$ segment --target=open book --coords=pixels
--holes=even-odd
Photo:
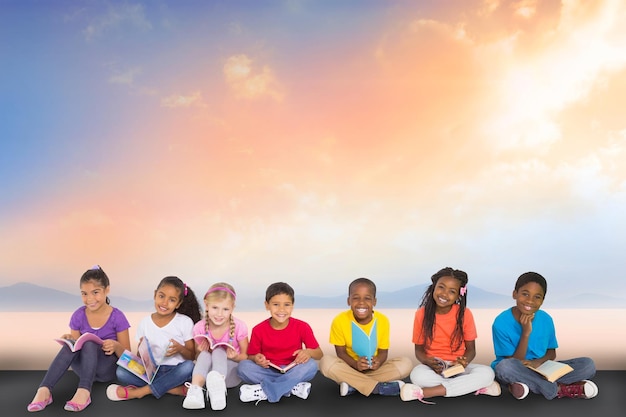
[[[294,361],[287,365],[283,367],[282,367],[271,362],[269,362],[269,366],[273,368],[274,368],[282,373],[284,373],[288,371],[290,369],[297,365],[298,364]]]
[[[227,342],[214,342],[208,335],[204,334],[202,334],[194,336],[194,341],[199,344],[203,342],[204,341],[208,342],[209,344],[210,349],[212,350],[220,346],[222,346],[225,348],[230,348],[234,350],[236,350],[236,349],[231,343]]]
[[[161,364],[155,360],[151,347],[147,338],[143,336],[137,348],[138,356],[127,350],[125,350],[118,360],[116,365],[123,367],[149,384],[151,384]]]
[[[377,323],[375,319],[370,329],[370,333],[366,334],[364,330],[356,323],[352,321],[352,350],[360,357],[366,357],[370,363],[377,350]]]
[[[449,378],[464,372],[465,370],[464,366],[459,363],[452,364],[442,359],[435,357],[434,359],[442,366],[442,370],[441,375],[446,378]]]
[[[68,346],[73,352],[79,351],[81,349],[85,342],[90,341],[94,342],[100,345],[102,345],[104,341],[96,335],[92,333],[83,333],[77,340],[71,339],[57,338],[53,339],[57,342],[62,345],[64,344]]]
[[[568,373],[574,371],[572,367],[564,363],[556,361],[551,360],[547,360],[537,368],[526,365],[530,369],[531,369],[540,374],[550,382],[554,382],[564,375]]]

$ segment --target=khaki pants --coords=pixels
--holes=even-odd
[[[414,366],[410,359],[405,357],[400,357],[388,359],[381,367],[375,370],[370,370],[362,372],[358,371],[337,357],[332,355],[324,355],[319,363],[320,371],[323,375],[339,384],[345,382],[365,396],[369,396],[379,382],[388,382],[396,380],[402,380],[409,375]]]

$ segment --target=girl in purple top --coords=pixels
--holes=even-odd
[[[65,403],[64,409],[68,411],[81,411],[91,403],[90,392],[94,381],[104,382],[115,379],[117,358],[126,350],[130,350],[129,323],[124,314],[117,308],[110,306],[108,295],[110,287],[109,279],[100,266],[94,266],[83,274],[80,280],[80,292],[84,305],[76,310],[70,318],[70,333],[60,336],[65,339],[76,339],[84,333],[93,333],[102,339],[102,344],[90,341],[86,342],[79,351],[74,352],[65,344],[52,362],[39,387],[32,401],[26,408],[31,412],[40,411],[53,402],[51,391],[70,367],[79,377],[78,387],[73,397]]]

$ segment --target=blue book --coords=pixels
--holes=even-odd
[[[370,329],[370,333],[368,334],[356,323],[352,321],[352,350],[360,357],[366,357],[370,363],[377,349],[377,323],[375,319]]]

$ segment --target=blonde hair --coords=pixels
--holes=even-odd
[[[214,284],[209,288],[204,297],[205,305],[209,303],[216,303],[227,299],[231,300],[234,307],[236,299],[236,293],[234,289],[230,284],[223,282],[219,282]],[[235,336],[235,322],[231,311],[230,320],[230,324],[229,337],[232,342]],[[205,330],[208,335],[209,332],[209,314],[208,310],[205,310]]]

